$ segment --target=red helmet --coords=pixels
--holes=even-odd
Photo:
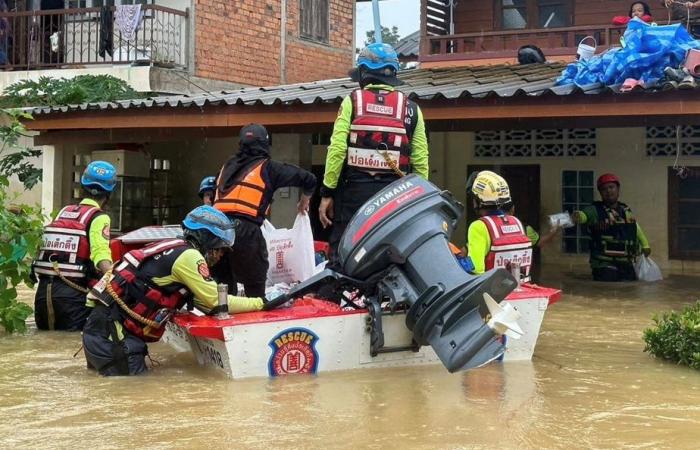
[[[620,181],[618,177],[614,174],[610,173],[607,173],[600,176],[597,181],[597,187],[599,190],[601,186],[607,183],[616,183],[619,188],[620,184]]]

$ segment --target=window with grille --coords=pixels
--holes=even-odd
[[[648,156],[661,157],[676,157],[680,148],[680,156],[700,156],[700,126],[678,126],[646,127],[646,152]]]
[[[592,204],[594,199],[594,171],[563,170],[562,173],[562,210],[570,212],[580,210],[584,207]],[[590,247],[590,238],[588,234],[587,227],[578,225],[563,230],[562,245],[563,252],[575,254],[588,252]]]
[[[329,0],[300,0],[300,36],[303,38],[323,43],[329,43]]]
[[[475,157],[568,157],[595,156],[597,151],[596,136],[596,129],[537,129],[535,130],[512,130],[480,131],[475,133]]]

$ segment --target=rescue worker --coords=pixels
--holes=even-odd
[[[618,177],[610,172],[600,176],[597,181],[597,188],[601,196],[602,201],[598,201],[580,211],[576,211],[571,215],[575,223],[587,225],[591,237],[590,252],[590,263],[593,279],[597,281],[629,281],[637,279],[633,263],[640,252],[647,256],[651,254],[649,242],[642,229],[637,222],[630,208],[619,200],[620,181]]]
[[[208,176],[201,180],[198,195],[202,201],[203,205],[213,205],[216,188],[216,177],[212,176]]]
[[[240,135],[240,147],[238,152],[225,163],[218,176],[214,207],[223,212],[238,225],[236,229],[238,238],[230,251],[226,256],[233,278],[229,286],[234,288],[237,282],[243,284],[246,297],[264,297],[265,287],[269,262],[266,242],[262,234],[261,227],[275,191],[283,187],[298,187],[302,189],[301,198],[297,205],[298,212],[305,215],[308,211],[310,198],[316,187],[316,177],[310,172],[293,165],[271,160],[269,135],[265,127],[259,124],[251,124],[242,128]]]
[[[232,246],[235,238],[234,225],[224,214],[210,206],[199,206],[188,214],[182,224],[184,233],[183,238],[156,242],[141,249],[130,251],[91,289],[87,299],[94,301],[95,306],[86,323],[83,332],[83,345],[88,367],[97,370],[103,375],[135,375],[146,371],[145,357],[148,353],[146,342],[157,342],[163,334],[166,324],[174,312],[188,303],[206,313],[218,312],[217,284],[209,277],[209,266],[221,256],[221,250]],[[264,298],[243,298],[228,295],[228,311],[235,313],[262,310],[265,302]]]
[[[70,205],[62,208],[53,221],[44,228],[43,243],[33,264],[33,273],[38,275],[39,281],[35,297],[35,319],[38,330],[52,330],[81,331],[91,310],[86,305],[86,295],[90,286],[94,285],[111,266],[112,260],[109,244],[111,223],[110,218],[102,209],[107,203],[116,185],[116,170],[111,164],[103,161],[93,161],[85,169],[80,180],[83,192],[83,199],[76,205]]]
[[[403,83],[397,78],[399,63],[395,50],[388,44],[374,43],[364,48],[358,56],[356,68],[349,73],[353,80],[359,82],[360,87],[343,100],[335,122],[330,144],[328,148],[323,183],[320,192],[322,197],[319,208],[319,219],[324,228],[333,225],[329,239],[331,255],[335,254],[341,237],[354,213],[371,197],[387,185],[409,172],[413,172],[426,179],[429,175],[429,154],[423,116],[419,107],[394,87]]]
[[[490,171],[483,171],[472,174],[467,183],[469,193],[473,195],[473,206],[480,217],[469,225],[467,239],[468,255],[474,266],[474,274],[481,274],[488,270],[495,268],[503,268],[510,269],[511,264],[516,263],[520,266],[521,281],[528,281],[532,262],[532,243],[519,219],[507,213],[505,209],[512,203],[508,183],[499,175]]]

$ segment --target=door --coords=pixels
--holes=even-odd
[[[524,226],[529,225],[540,233],[540,165],[468,165],[466,180],[470,174],[476,171],[489,170],[501,175],[507,181],[515,208],[515,216],[519,218]],[[533,270],[531,274],[534,281],[539,278],[540,253],[538,248],[533,248]],[[467,195],[467,228],[470,223],[478,218],[473,208],[471,196]]]

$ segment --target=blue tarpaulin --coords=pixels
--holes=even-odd
[[[623,36],[624,47],[610,49],[602,54],[595,55],[587,61],[577,61],[568,65],[556,83],[558,85],[575,84],[580,86],[598,83],[608,86],[623,83],[625,79],[632,78],[644,81],[648,86],[664,77],[663,69],[670,66],[676,68],[683,63],[686,54],[689,49],[700,48],[700,40],[693,39],[681,24],[661,26],[652,26],[637,19],[629,21],[628,27]]]

